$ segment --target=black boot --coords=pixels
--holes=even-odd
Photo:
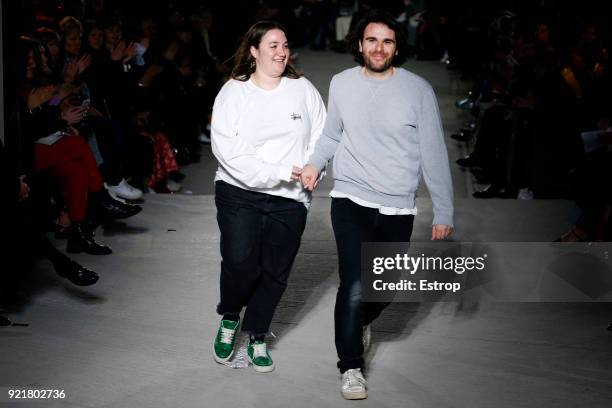
[[[74,284],[78,286],[87,286],[95,284],[98,281],[99,277],[95,272],[88,269],[68,257],[64,257],[54,263],[54,267],[57,274],[62,277],[67,279]]]
[[[481,190],[482,191],[477,191],[472,194],[474,198],[502,198],[506,199],[511,198],[516,198],[517,193],[508,188],[503,187],[494,183]]]
[[[468,141],[471,137],[472,136],[470,131],[464,130],[463,129],[460,133],[456,134],[451,134],[451,138],[460,142],[464,142]]]
[[[103,188],[99,191],[94,193],[95,203],[91,203],[97,207],[98,218],[107,219],[125,219],[137,214],[142,211],[142,207],[136,205],[126,204],[114,199],[108,192],[107,190]]]
[[[67,252],[72,253],[78,253],[83,252],[94,255],[107,255],[112,253],[112,249],[107,246],[101,245],[96,242],[91,234],[86,231],[81,222],[72,224],[67,243]]]
[[[463,167],[470,167],[481,166],[485,163],[483,161],[473,154],[471,154],[467,156],[466,157],[457,159],[456,162],[459,165]]]

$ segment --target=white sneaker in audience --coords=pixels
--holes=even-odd
[[[174,193],[178,192],[182,187],[182,185],[172,180],[168,180],[167,182],[167,186],[168,190]]]
[[[517,199],[522,200],[533,200],[534,196],[533,191],[527,188],[523,188],[519,190],[517,197]]]
[[[110,185],[107,186],[108,190],[113,193],[118,197],[130,200],[135,200],[141,198],[143,194],[143,192],[127,183],[126,179],[122,179],[120,183],[116,186]]]

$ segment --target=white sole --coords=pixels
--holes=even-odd
[[[271,366],[267,366],[261,367],[254,364],[252,359],[247,354],[248,360],[251,364],[252,364],[253,368],[256,372],[265,373],[273,371],[275,368],[274,362]]]
[[[213,357],[216,362],[220,364],[225,364],[226,362],[230,360],[233,355],[234,351],[234,348],[231,352],[227,358],[221,358],[217,356],[214,347],[214,343],[212,348],[213,350]]]
[[[367,399],[367,391],[359,392],[347,392],[341,391],[342,395],[345,399],[350,400],[358,400]]]

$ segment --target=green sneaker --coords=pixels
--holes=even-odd
[[[216,362],[222,364],[229,360],[233,354],[237,329],[239,325],[239,321],[221,320],[221,322],[213,346],[213,355]]]
[[[254,369],[258,372],[268,372],[273,371],[275,367],[270,355],[267,350],[267,347],[265,341],[250,341],[247,348],[247,353],[249,361],[253,364]]]

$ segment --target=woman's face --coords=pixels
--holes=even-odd
[[[114,45],[118,44],[121,39],[121,35],[122,35],[120,27],[116,25],[115,25],[105,29],[104,32],[106,43],[113,45]]]
[[[190,58],[185,58],[182,62],[179,67],[179,71],[181,75],[182,76],[186,78],[192,75],[193,73],[193,69]]]
[[[549,27],[545,24],[540,24],[536,27],[535,36],[536,40],[539,42],[544,44],[548,44],[550,40],[549,29]]]
[[[79,54],[82,42],[81,39],[81,33],[77,31],[73,31],[66,35],[64,49],[67,55],[71,56],[75,56]]]
[[[250,51],[256,62],[256,71],[271,77],[278,77],[282,76],[288,61],[289,55],[289,49],[287,39],[285,33],[279,29],[271,29],[262,38],[257,49],[252,46]]]
[[[34,78],[36,67],[36,63],[33,51],[30,51],[27,56],[26,69],[26,78],[30,80]]]
[[[49,68],[49,63],[45,47],[41,46],[39,48],[41,70],[46,73],[50,73],[51,71],[50,66]]]
[[[93,27],[89,33],[88,36],[88,43],[91,48],[95,50],[97,50],[101,48],[104,42],[104,35],[103,31],[99,28],[95,27]]]
[[[54,40],[49,42],[46,45],[50,55],[53,62],[53,63],[57,63],[59,61],[60,55],[60,45],[58,41]]]
[[[142,22],[142,28],[143,36],[147,38],[154,38],[157,30],[156,25],[154,21],[150,19],[147,19]]]

